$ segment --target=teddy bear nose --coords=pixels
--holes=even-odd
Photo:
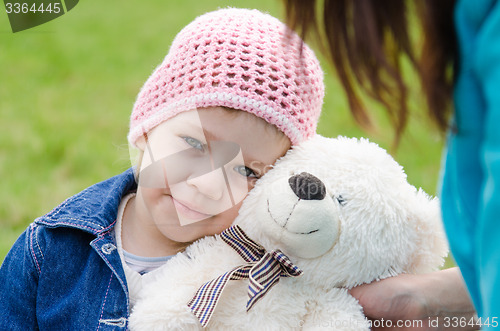
[[[307,172],[303,172],[289,178],[289,184],[291,188],[295,194],[299,199],[306,200],[323,200],[326,194],[326,189],[322,181],[313,175]]]

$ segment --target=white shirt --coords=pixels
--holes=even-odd
[[[114,230],[114,233],[118,251],[121,259],[125,274],[129,293],[129,297],[130,307],[132,308],[136,302],[139,294],[144,285],[153,279],[153,275],[156,270],[167,262],[172,256],[154,257],[145,257],[134,255],[123,250],[122,241],[122,221],[125,208],[130,199],[136,195],[132,193],[122,198],[118,209],[117,220]]]

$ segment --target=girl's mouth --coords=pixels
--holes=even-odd
[[[208,218],[212,216],[214,215],[212,215],[206,214],[198,211],[189,206],[185,203],[179,201],[172,197],[172,200],[178,214],[182,215],[183,217],[188,218],[191,222],[181,222],[182,225],[187,224],[188,224]]]

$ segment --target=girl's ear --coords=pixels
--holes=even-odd
[[[129,150],[131,165],[136,168],[135,169],[134,174],[137,184],[139,179],[139,175],[141,168],[144,152],[146,146],[146,142],[144,138],[140,137],[136,142],[136,146],[133,146],[129,144]]]
[[[136,146],[143,152],[144,152],[146,145],[146,141],[144,137],[145,136],[141,136],[137,139],[136,144]]]
[[[139,174],[141,170],[142,162],[144,154],[143,150],[139,149],[138,148],[138,152],[135,164],[136,168],[135,173],[136,171],[135,178],[136,176],[136,180],[138,183]]]

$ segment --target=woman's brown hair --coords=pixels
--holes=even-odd
[[[319,3],[315,0],[285,0],[287,23],[305,38],[312,32],[321,37],[330,59],[333,63],[346,93],[352,115],[359,124],[366,128],[371,126],[370,119],[356,90],[357,85],[372,98],[380,102],[387,111],[395,129],[395,142],[397,146],[408,120],[408,89],[401,70],[401,61],[405,55],[419,76],[428,107],[430,117],[441,132],[446,131],[451,110],[453,79],[453,69],[457,56],[457,49],[453,24],[453,12],[455,0],[419,0],[412,2],[401,0],[324,0]],[[420,24],[423,43],[420,47],[410,39],[410,10],[416,10],[417,23]],[[321,20],[318,20],[318,12],[322,12]]]

